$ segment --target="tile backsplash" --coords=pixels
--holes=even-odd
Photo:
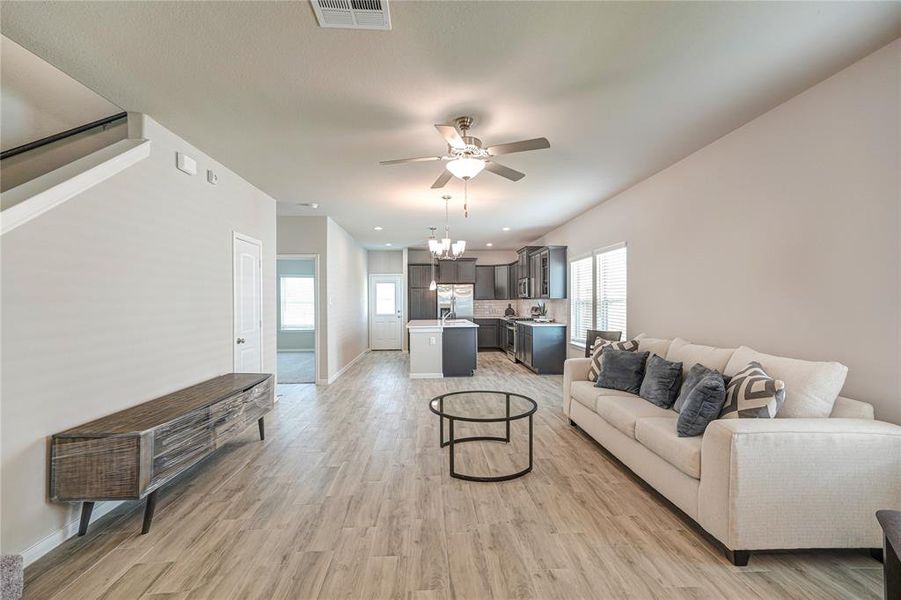
[[[475,300],[474,305],[474,316],[484,318],[503,317],[508,304],[512,306],[518,316],[529,316],[531,307],[537,305],[540,300]],[[547,304],[548,316],[556,322],[568,323],[568,300],[541,300]]]

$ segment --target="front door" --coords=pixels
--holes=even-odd
[[[234,303],[234,372],[262,372],[262,329],[261,312],[262,298],[261,275],[261,242],[235,232],[233,245]]]
[[[403,275],[371,275],[370,280],[370,348],[374,350],[401,350],[403,335]]]

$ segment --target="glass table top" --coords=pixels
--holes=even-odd
[[[432,399],[429,405],[431,411],[440,416],[464,421],[487,422],[500,422],[524,418],[534,413],[537,409],[537,403],[532,399],[518,393],[499,391],[461,391],[448,393]]]

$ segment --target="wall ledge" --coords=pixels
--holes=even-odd
[[[144,159],[150,156],[150,140],[142,139],[129,139],[120,141],[0,194],[0,206],[5,207],[0,214],[0,235],[4,235],[22,225]]]

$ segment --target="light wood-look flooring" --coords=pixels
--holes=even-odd
[[[729,598],[880,598],[882,582],[881,565],[862,551],[755,554],[747,568],[732,567],[710,543],[580,431],[569,426],[560,409],[561,376],[535,376],[500,353],[480,353],[477,377],[410,381],[406,375],[407,356],[397,352],[370,353],[331,386],[279,386],[280,402],[266,420],[267,440],[261,443],[254,427],[177,482],[162,490],[151,533],[140,536],[140,506],[119,510],[93,526],[87,536],[71,540],[27,569],[26,598],[86,599],[93,598],[161,599],[380,598],[439,599],[447,598],[661,598],[684,599]],[[535,398],[535,471],[517,480],[501,483],[470,483],[448,477],[447,449],[438,448],[438,418],[427,409],[427,399],[444,391],[469,388],[514,390]],[[474,474],[496,474],[525,463],[525,421],[513,425],[513,444],[475,443],[458,446],[458,470]]]

